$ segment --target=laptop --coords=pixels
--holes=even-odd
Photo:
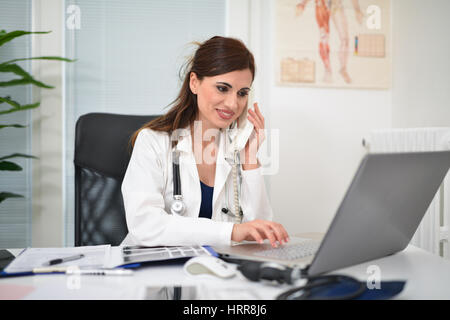
[[[225,258],[229,258],[275,262],[294,267],[302,268],[307,275],[312,276],[328,272],[379,258],[396,253],[406,248],[418,227],[426,211],[438,190],[450,167],[450,151],[439,151],[435,152],[389,153],[368,154],[363,158],[355,175],[323,239],[313,237],[299,238],[292,237],[290,242],[277,248],[272,248],[268,242],[261,244],[254,242],[245,242],[230,246],[214,246],[213,249]],[[305,256],[290,256],[289,251],[297,246],[306,246],[308,250],[301,250]]]

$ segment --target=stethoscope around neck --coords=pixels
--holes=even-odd
[[[186,206],[183,200],[183,197],[181,191],[181,184],[179,164],[179,152],[174,150],[172,164],[173,168],[173,201],[171,205],[171,213],[174,214],[183,215],[186,210]]]
[[[179,151],[174,150],[172,154],[173,183],[173,200],[171,205],[170,210],[172,214],[183,215],[186,210],[186,206],[183,197],[181,189],[181,183],[179,161]],[[239,204],[239,199],[238,180],[240,180],[239,163],[239,153],[235,151],[233,162],[232,172],[233,174],[234,203],[234,211],[240,213],[235,214],[227,207],[223,207],[221,210],[222,213],[230,216],[234,218],[236,223],[241,223],[243,214],[243,212]],[[228,189],[225,185],[226,200],[227,198],[229,201],[228,194]]]

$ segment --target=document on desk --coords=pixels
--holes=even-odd
[[[96,246],[75,247],[57,248],[27,248],[8,265],[4,270],[4,272],[8,273],[29,272],[36,268],[47,267],[50,260],[64,258],[80,254],[84,256],[78,259],[65,262],[55,265],[57,267],[77,266],[81,268],[93,268],[91,269],[103,268],[107,263],[107,259],[109,259],[111,246],[109,245],[100,245]]]

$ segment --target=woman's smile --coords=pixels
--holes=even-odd
[[[220,118],[224,120],[229,120],[233,118],[234,114],[234,112],[224,109],[216,109],[217,112]]]

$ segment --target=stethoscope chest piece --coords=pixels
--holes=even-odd
[[[171,213],[174,214],[183,215],[186,209],[186,206],[182,199],[182,196],[180,195],[174,195],[174,199],[171,205]]]

